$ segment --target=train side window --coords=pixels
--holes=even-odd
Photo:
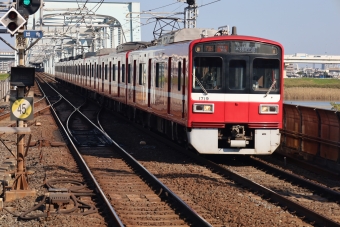
[[[112,66],[112,81],[116,81],[116,66],[114,63]]]
[[[244,90],[246,87],[246,61],[244,60],[231,60],[229,63],[229,89],[234,90]]]
[[[146,80],[146,69],[145,65],[147,64],[144,63],[140,63],[139,66],[139,85],[144,85]]]
[[[122,72],[122,82],[125,82],[125,64],[122,64],[122,70],[121,68]]]
[[[182,63],[180,60],[178,63],[178,91],[182,90],[181,89],[181,84],[182,70]]]
[[[128,83],[131,83],[131,64],[128,64],[127,75],[128,79]]]
[[[157,88],[158,87],[163,88],[164,86],[164,76],[165,66],[164,68],[165,64],[163,63],[156,63],[156,78],[155,83]]]
[[[105,68],[105,78],[103,79],[107,80],[108,72],[108,65],[106,63]]]

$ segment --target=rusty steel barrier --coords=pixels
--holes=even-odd
[[[297,153],[305,159],[312,161],[318,161],[318,164],[328,165],[333,162],[332,166],[340,164],[340,113],[332,110],[318,109],[311,107],[306,107],[287,104],[284,104],[283,125],[281,140],[281,152],[293,153]]]

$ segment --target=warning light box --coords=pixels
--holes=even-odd
[[[35,68],[33,67],[11,67],[10,85],[13,86],[34,86],[35,74]]]

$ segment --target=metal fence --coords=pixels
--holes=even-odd
[[[0,80],[0,101],[3,102],[7,101],[9,100],[10,92],[10,77],[8,77],[8,78],[4,80]]]
[[[284,125],[281,131],[282,133],[281,142],[287,153],[296,152],[305,159],[313,163],[314,162],[328,167],[332,169],[336,169],[340,170],[340,113],[336,111],[299,106],[284,104]]]

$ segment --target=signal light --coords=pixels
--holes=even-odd
[[[186,2],[188,3],[186,4],[193,5],[195,4],[195,0],[187,0]]]
[[[40,8],[41,4],[41,0],[17,0],[18,2],[18,11],[19,11],[21,15],[25,16],[25,17],[33,14],[37,12]]]
[[[26,22],[26,20],[13,8],[11,8],[2,18],[1,16],[0,22],[3,26],[7,28],[9,33],[11,33],[11,35],[14,35]]]
[[[31,4],[31,0],[23,0],[23,5],[25,6],[29,6]]]

